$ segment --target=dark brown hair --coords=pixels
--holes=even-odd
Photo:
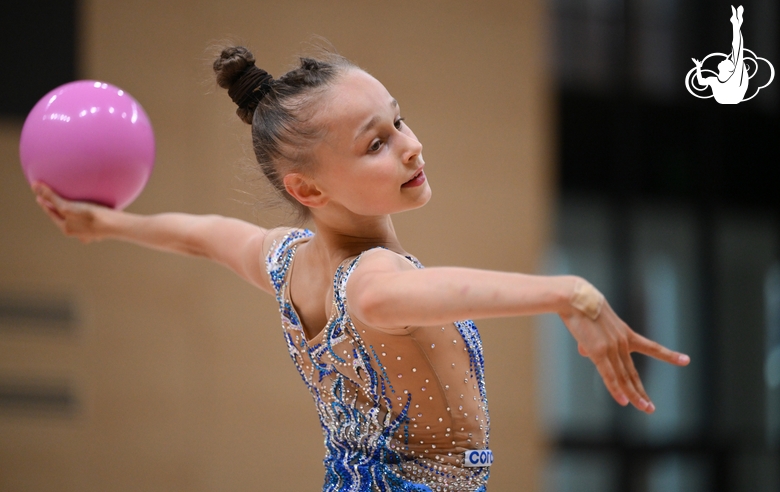
[[[301,219],[308,217],[308,209],[287,193],[283,181],[284,174],[291,171],[304,171],[313,166],[312,145],[324,135],[324,129],[312,123],[312,118],[316,113],[318,97],[334,82],[339,75],[356,66],[343,57],[332,52],[325,52],[317,58],[302,57],[298,66],[277,79],[255,65],[254,55],[246,48],[241,46],[230,46],[222,49],[220,56],[212,63],[218,85],[226,90],[238,107],[236,112],[240,119],[252,127],[253,147],[257,161],[263,173],[275,190],[293,206]]]

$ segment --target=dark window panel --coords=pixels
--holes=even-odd
[[[75,0],[13,0],[3,4],[3,10],[0,16],[0,46],[3,62],[3,75],[0,79],[0,117],[25,117],[39,99],[53,88],[75,79],[76,75],[76,21],[77,5]]]
[[[660,105],[582,94],[562,94],[560,115],[561,183],[565,190],[594,192],[609,195],[662,197],[684,201],[703,199],[719,204],[755,207],[778,207],[777,183],[773,178],[780,149],[780,118],[771,113],[740,110],[732,106],[717,107],[710,101],[697,101],[685,106]],[[620,153],[625,162],[615,162],[614,149],[624,147],[626,135],[632,136],[631,150]],[[613,172],[617,166],[621,168],[619,173]],[[709,131],[717,125],[717,132]]]

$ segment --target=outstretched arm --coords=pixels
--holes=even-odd
[[[167,213],[148,216],[137,215],[83,202],[69,201],[59,196],[44,184],[38,183],[33,187],[38,203],[57,226],[64,234],[78,239],[84,243],[106,239],[115,239],[131,242],[154,249],[186,255],[207,258],[226,266],[251,283],[270,293],[271,288],[263,268],[264,243],[267,233],[265,229],[239,220],[214,215],[200,216],[178,213]]]
[[[632,403],[641,410],[651,413],[655,410],[641,383],[630,354],[639,352],[676,365],[687,365],[690,359],[683,354],[672,351],[632,331],[614,312],[598,291],[580,278],[572,276],[550,277],[452,267],[414,269],[395,254],[381,250],[362,258],[347,286],[350,312],[360,321],[371,326],[392,331],[408,326],[426,326],[442,324],[465,318],[483,318],[551,313],[558,313],[578,343],[580,353],[592,360],[613,397],[622,405]]]

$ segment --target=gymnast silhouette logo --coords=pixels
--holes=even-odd
[[[732,52],[728,55],[721,53],[712,53],[700,61],[693,59],[695,67],[688,72],[685,79],[686,88],[695,97],[704,99],[712,97],[720,104],[735,104],[752,99],[762,89],[768,86],[774,78],[774,68],[770,62],[744,47],[743,37],[741,31],[744,8],[740,5],[736,10],[731,6],[732,15],[730,19],[732,26]],[[755,89],[749,97],[745,97],[751,80],[758,74],[760,62],[765,62],[769,70],[768,81],[762,85],[758,85],[758,79],[752,84]],[[713,61],[722,60],[717,64],[718,72],[703,67],[710,57]],[[700,95],[708,92],[709,87],[713,93],[706,95]],[[705,77],[703,74],[712,76]]]

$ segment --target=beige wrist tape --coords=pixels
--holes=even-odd
[[[588,282],[582,279],[578,279],[575,284],[572,295],[569,303],[575,308],[582,312],[592,320],[597,320],[605,300],[604,296],[593,286]]]

